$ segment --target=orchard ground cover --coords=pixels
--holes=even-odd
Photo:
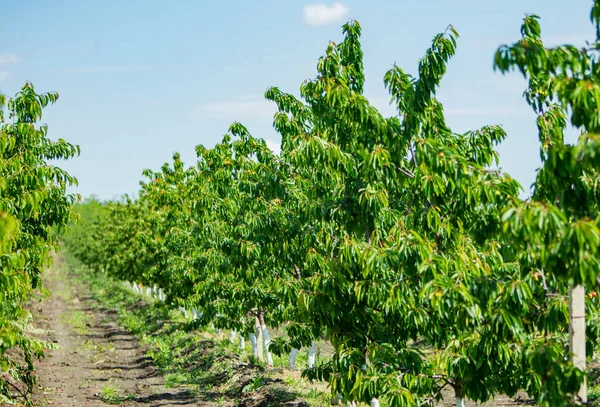
[[[74,259],[71,268],[56,267],[46,283],[57,291],[50,310],[38,307],[35,312],[47,315],[48,326],[36,329],[24,304],[50,293],[43,285],[42,269],[49,264],[78,197],[65,192],[77,180],[47,161],[75,156],[80,150],[62,140],[51,141],[41,120],[43,107],[56,101],[58,94],[37,95],[30,83],[6,103],[9,123],[0,115],[0,386],[0,401],[29,400],[36,385],[35,360],[49,350],[60,364],[45,364],[44,378],[65,378],[69,386],[42,385],[64,401],[88,396],[84,402],[126,404],[157,402],[126,373],[120,388],[112,380],[115,368],[134,373],[131,357],[145,351],[174,392],[165,390],[166,405],[191,402],[242,405],[320,405],[337,401],[396,407],[431,406],[451,400],[460,407],[471,401],[501,403],[499,395],[526,395],[543,407],[595,404],[597,396],[596,354],[600,337],[600,316],[596,291],[600,275],[600,1],[594,1],[591,14],[597,38],[582,49],[568,45],[546,48],[538,16],[526,15],[518,42],[498,48],[493,66],[503,73],[518,70],[529,82],[523,95],[535,114],[542,164],[527,200],[519,197],[520,185],[499,167],[498,145],[509,135],[496,123],[459,134],[450,128],[436,94],[460,40],[453,26],[435,36],[413,75],[394,64],[382,79],[398,114],[385,118],[364,96],[365,75],[360,25],[355,20],[344,24],[342,42],[330,42],[317,64],[317,75],[301,84],[299,98],[274,86],[264,96],[278,107],[272,124],[282,137],[281,154],[275,154],[263,139],[253,136],[243,124],[235,122],[215,147],[196,146],[197,162],[187,168],[178,153],[158,171],[146,170],[138,196],[102,203],[92,200],[76,207],[80,220],[64,238]],[[214,328],[252,342],[252,355],[212,335]],[[304,361],[304,352],[324,340],[326,355],[315,362],[312,351]],[[300,348],[301,377],[285,371],[288,353],[291,366]],[[577,143],[565,143],[564,133],[569,125],[581,132]],[[145,387],[161,386],[158,374],[145,372],[134,379],[156,378]],[[90,385],[76,385],[89,393],[75,391],[73,380],[88,376]],[[75,294],[89,285],[93,298]],[[310,381],[328,383],[327,393]],[[98,329],[108,341],[93,341]],[[95,376],[105,363],[110,374]],[[132,341],[133,346],[126,350],[117,341]],[[107,382],[101,389],[90,384],[95,381]],[[266,367],[259,356],[264,346]]]
[[[46,286],[54,293],[50,300],[42,302],[33,302],[30,307],[36,318],[34,333],[37,337],[54,344],[55,349],[47,350],[45,359],[39,363],[35,373],[38,378],[34,399],[34,406],[103,406],[112,405],[135,406],[245,406],[250,407],[301,406],[324,407],[332,405],[332,398],[324,383],[313,383],[302,378],[299,370],[291,371],[286,368],[287,360],[275,357],[275,367],[270,369],[255,359],[249,349],[242,353],[228,338],[228,333],[217,334],[213,331],[198,330],[189,318],[184,318],[179,311],[145,295],[137,295],[121,283],[103,275],[93,274],[65,252],[55,255],[55,264],[45,275]],[[515,399],[501,396],[482,405],[491,407],[528,405],[532,402],[523,394]],[[445,392],[445,400],[435,405],[444,407],[454,405],[453,392]],[[300,353],[297,364],[299,368],[305,367],[306,359]],[[274,338],[282,332],[273,331]]]
[[[399,114],[386,118],[363,97],[364,72],[360,25],[355,20],[343,25],[343,41],[330,43],[317,65],[317,75],[300,86],[300,99],[273,86],[264,95],[278,106],[272,125],[282,136],[281,154],[274,154],[262,139],[252,136],[241,123],[235,122],[215,147],[196,146],[197,163],[187,168],[178,153],[158,171],[146,170],[138,197],[105,203],[91,202],[81,207],[90,213],[68,238],[69,248],[92,272],[158,289],[166,303],[192,311],[197,325],[237,331],[254,343],[262,332],[268,365],[275,365],[269,353],[292,356],[323,336],[333,345],[331,356],[304,370],[305,377],[328,382],[332,395],[348,401],[403,407],[433,405],[452,389],[457,407],[464,407],[467,399],[484,403],[500,394],[515,395],[522,390],[544,407],[566,406],[586,401],[586,359],[592,359],[599,333],[596,296],[584,296],[585,287],[594,288],[598,271],[600,166],[595,101],[600,100],[595,85],[598,47],[580,50],[570,46],[547,49],[541,41],[538,17],[526,16],[518,43],[499,48],[494,65],[504,73],[517,68],[529,81],[525,96],[537,115],[542,164],[530,199],[521,200],[518,183],[499,168],[496,146],[508,136],[500,126],[492,124],[460,134],[449,128],[436,94],[457,47],[459,33],[451,26],[433,38],[413,76],[394,64],[383,79]],[[582,132],[576,145],[563,142],[567,119]],[[286,335],[271,339],[268,328],[284,327]],[[592,22],[600,27],[599,4],[592,11]]]
[[[276,367],[270,370],[254,359],[249,351],[242,352],[226,338],[221,338],[216,334],[195,329],[177,310],[143,295],[137,295],[117,281],[101,276],[91,274],[75,260],[67,261],[65,252],[55,256],[55,264],[46,274],[46,283],[54,294],[47,304],[35,302],[31,305],[36,321],[36,335],[59,348],[49,351],[35,372],[39,379],[34,398],[34,406],[68,405],[104,406],[113,404],[131,406],[253,406],[279,405],[292,407],[309,405],[321,407],[330,405],[330,398],[323,384],[312,384],[300,377],[300,371],[285,371],[280,367],[283,362],[276,358]]]

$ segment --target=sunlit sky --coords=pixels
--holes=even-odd
[[[493,71],[493,54],[500,44],[518,41],[521,22],[527,12],[540,15],[544,40],[550,45],[569,43],[581,46],[595,34],[589,19],[592,0],[422,0],[418,1],[386,0],[327,2],[281,1],[176,1],[126,0],[86,1],[0,0],[0,39],[0,93],[13,96],[27,80],[33,83],[38,92],[59,91],[59,101],[44,112],[50,138],[63,138],[81,147],[81,157],[58,164],[79,178],[78,193],[109,199],[137,192],[143,168],[157,169],[177,151],[190,166],[195,162],[194,145],[201,144],[210,147],[219,142],[233,120],[243,122],[255,136],[265,138],[273,149],[278,149],[279,139],[271,124],[275,106],[264,100],[264,90],[273,85],[297,95],[301,82],[316,75],[316,64],[330,40],[341,41],[341,25],[350,19],[357,19],[363,28],[362,40],[367,81],[364,94],[386,115],[395,115],[383,84],[384,73],[395,63],[412,74],[433,36],[452,24],[460,33],[457,55],[452,59],[438,94],[445,108],[449,125],[458,133],[490,124],[504,125],[509,137],[499,148],[502,166],[528,190],[539,164],[535,118],[521,96],[526,84],[518,74],[502,75]]]

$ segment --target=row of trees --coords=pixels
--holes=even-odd
[[[46,344],[27,334],[32,318],[25,306],[35,293],[48,294],[42,286],[41,272],[51,262],[50,252],[58,248],[57,236],[64,230],[72,215],[72,207],[78,197],[65,191],[67,187],[76,183],[75,179],[63,170],[50,164],[50,160],[71,158],[79,153],[79,149],[63,140],[53,141],[47,137],[47,125],[38,123],[42,117],[42,109],[57,100],[58,93],[36,94],[32,85],[27,83],[13,99],[0,95],[0,404],[11,404],[17,400],[29,402],[35,379],[33,373],[34,359],[43,355]]]
[[[309,345],[324,332],[335,348],[331,358],[304,372],[307,376],[328,381],[332,391],[351,401],[380,400],[391,406],[427,405],[440,398],[444,387],[452,388],[461,407],[466,398],[483,402],[498,393],[513,395],[521,388],[546,407],[582,402],[585,364],[569,359],[569,327],[587,320],[569,317],[569,288],[595,287],[599,266],[600,139],[597,133],[600,103],[597,59],[599,39],[583,50],[570,46],[545,49],[537,16],[525,18],[520,41],[497,50],[495,67],[505,73],[517,68],[530,82],[525,97],[537,115],[542,163],[529,200],[519,200],[519,183],[497,168],[496,146],[507,136],[501,127],[492,125],[457,135],[445,122],[443,106],[434,96],[456,47],[458,34],[452,27],[437,35],[419,63],[416,77],[394,65],[383,80],[399,113],[386,119],[363,97],[364,74],[359,23],[344,24],[344,41],[330,44],[317,65],[317,77],[301,84],[301,100],[274,87],[264,95],[278,106],[273,125],[281,136],[281,154],[274,154],[262,139],[252,137],[241,123],[234,123],[221,142],[212,148],[197,146],[197,165],[186,168],[177,154],[157,172],[147,170],[138,198],[102,204],[95,216],[75,227],[67,242],[75,256],[95,271],[103,270],[117,278],[160,287],[174,305],[201,310],[200,322],[250,335],[257,317],[262,326],[285,326],[287,335],[268,344],[273,352],[284,353]],[[588,297],[587,348],[591,355],[600,331],[595,297]],[[576,145],[565,144],[563,135],[568,119],[582,133]],[[592,22],[599,26],[600,4],[594,3]]]

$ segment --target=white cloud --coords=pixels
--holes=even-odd
[[[8,72],[6,71],[0,71],[0,82],[5,81],[8,77]]]
[[[518,114],[522,113],[527,110],[515,108],[507,107],[461,107],[459,108],[448,108],[444,109],[446,116],[490,116],[509,115]]]
[[[391,104],[391,96],[373,96],[371,97],[367,97],[371,105],[378,109],[379,113],[386,117],[396,116],[398,113],[397,109],[395,105]]]
[[[595,33],[592,27],[588,32],[570,33],[551,35],[542,34],[542,41],[546,47],[554,47],[567,44],[578,46],[584,46],[588,41],[593,42],[595,38]],[[489,50],[489,48],[495,49],[501,45],[509,45],[513,44],[521,38],[517,35],[512,35],[506,34],[502,36],[496,36],[482,37],[477,40],[479,45]]]
[[[593,41],[593,35],[579,34],[569,34],[565,35],[554,35],[546,36],[542,35],[542,39],[545,46],[558,46],[568,44],[579,46],[585,45],[586,41]]]
[[[316,4],[304,5],[303,14],[305,22],[310,25],[325,25],[341,21],[345,18],[349,11],[348,7],[340,3],[334,3],[333,5],[329,6],[325,4]]]
[[[249,97],[243,97],[235,100],[210,102],[197,106],[200,113],[209,115],[217,118],[234,120],[249,119],[272,119],[277,109],[276,103],[262,99]]]
[[[10,65],[19,63],[22,59],[17,55],[13,53],[0,53],[0,66]]]
[[[450,117],[463,117],[486,116],[502,116],[520,114],[529,112],[528,109],[520,107],[496,107],[492,106],[488,107],[482,106],[465,106],[451,107],[449,103],[445,103],[444,112],[445,116]],[[398,115],[396,106],[390,104],[390,97],[384,97],[376,96],[374,97],[369,97],[368,99],[372,105],[376,107],[382,115],[386,117]],[[452,105],[456,106],[457,102]]]
[[[278,154],[281,152],[280,146],[280,142],[267,138],[264,139],[267,145],[267,146],[273,153]]]
[[[87,74],[100,73],[110,73],[133,72],[137,72],[144,71],[148,70],[148,67],[141,65],[93,65],[91,66],[86,66],[70,69],[69,72],[74,73],[83,73]]]

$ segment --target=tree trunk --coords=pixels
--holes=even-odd
[[[570,322],[569,326],[570,348],[573,366],[585,372],[586,370],[586,352],[585,300],[585,289],[581,284],[574,287],[570,287],[569,304]],[[582,404],[587,403],[587,390],[585,378],[584,381],[576,396],[576,402]]]
[[[262,344],[263,340],[262,336],[262,332],[259,319],[256,316],[256,324],[255,328],[256,332],[256,339],[255,337],[257,344],[256,349],[257,351],[256,356],[260,361],[264,360]]]
[[[464,397],[462,386],[458,385],[453,385],[454,390],[455,394],[455,399],[456,407],[466,407],[466,403],[463,397]]]
[[[289,366],[290,370],[295,370],[295,360],[299,350],[294,348],[295,349],[292,349],[289,355]]]
[[[250,334],[250,339],[252,347],[252,354],[257,358],[258,358],[257,339],[255,334],[253,333],[254,334]]]
[[[270,340],[270,336],[267,329],[266,325],[261,325],[262,332],[263,336],[264,351],[266,356],[267,365],[272,368],[274,364],[273,361],[271,354],[269,350]]]
[[[308,357],[308,368],[310,369],[314,368],[315,364],[316,356],[315,348],[315,344],[314,340],[311,344],[310,348],[309,346]]]
[[[259,310],[258,315],[260,326],[262,333],[264,350],[268,367],[273,367],[273,362],[272,357],[269,350],[270,340],[270,336],[267,329],[265,322],[264,316],[264,312],[261,310]]]

